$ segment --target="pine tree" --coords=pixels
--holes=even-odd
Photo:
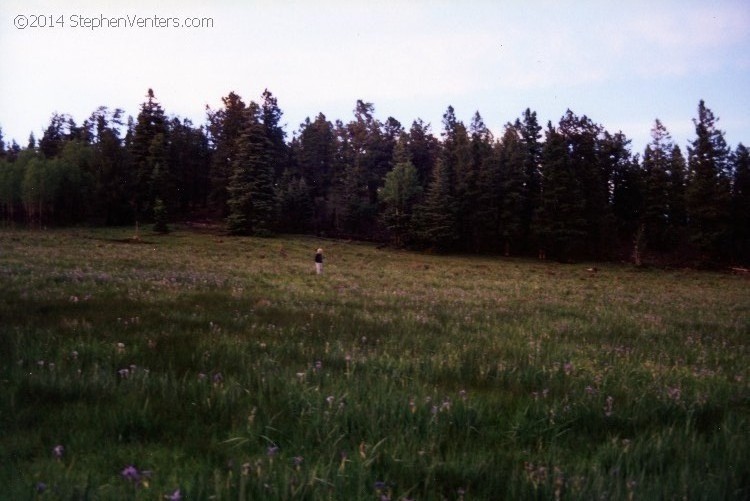
[[[294,174],[290,168],[284,171],[279,182],[277,194],[279,210],[279,227],[281,231],[292,232],[303,232],[308,231],[314,214],[314,206],[311,191],[304,178]]]
[[[542,253],[566,262],[581,255],[584,246],[588,228],[586,217],[586,202],[583,191],[583,185],[578,177],[574,163],[570,158],[566,137],[549,123],[542,155],[542,191],[541,204],[538,211],[535,225]]]
[[[740,142],[732,158],[734,176],[732,190],[732,234],[734,246],[734,256],[737,261],[750,265],[750,151]]]
[[[265,128],[260,119],[258,105],[252,101],[245,113],[245,119],[237,144],[237,151],[228,188],[229,200],[228,198],[229,214],[227,220],[228,231],[233,234],[250,234],[258,236],[270,236],[275,229],[277,213],[273,167],[270,162],[268,152],[270,147]]]
[[[688,150],[688,175],[686,191],[686,198],[691,240],[707,259],[714,260],[721,258],[729,235],[729,208],[730,202],[729,149],[724,138],[724,133],[716,127],[717,120],[701,99],[698,109],[698,118],[693,120],[695,126],[696,136]]]
[[[245,119],[246,105],[238,94],[231,92],[227,96],[222,98],[223,108],[215,111],[207,108],[208,122],[208,131],[214,152],[211,159],[209,204],[215,212],[225,217],[228,213],[228,188],[234,169],[234,164],[237,154],[237,144]]]
[[[602,257],[613,238],[609,231],[611,226],[609,199],[609,183],[611,175],[599,159],[599,137],[603,129],[586,116],[578,117],[569,109],[559,122],[559,129],[565,140],[570,164],[576,179],[580,184],[580,192],[583,202],[583,218],[585,222],[585,232],[581,240],[582,246],[578,249],[591,257]]]
[[[669,247],[672,249],[676,248],[685,241],[685,234],[687,222],[686,195],[686,176],[687,170],[686,161],[678,145],[674,145],[670,157],[670,163],[668,175],[668,219],[669,223],[668,240]]]
[[[542,161],[542,145],[540,141],[542,128],[538,123],[536,113],[527,108],[523,114],[523,120],[516,119],[515,127],[520,133],[524,149],[524,168],[525,174],[524,197],[524,205],[521,216],[522,232],[524,236],[525,246],[527,250],[534,247],[532,226],[534,217],[541,203],[541,174],[540,170]]]
[[[154,187],[152,185],[153,175],[156,164],[160,164],[165,169],[167,164],[166,157],[167,131],[164,111],[156,99],[153,90],[149,88],[147,94],[147,99],[141,106],[141,110],[136,120],[129,143],[129,151],[134,173],[134,185],[131,197],[137,219],[150,218],[152,215]]]
[[[288,157],[285,139],[286,134],[282,127],[281,122],[283,113],[279,107],[277,99],[268,89],[265,89],[262,95],[261,112],[261,120],[264,126],[269,144],[268,158],[273,168],[275,179],[280,177],[287,166],[286,161]]]
[[[421,191],[418,174],[416,169],[408,157],[406,142],[402,140],[397,147],[394,155],[396,164],[392,170],[386,175],[384,185],[379,193],[380,199],[385,206],[382,216],[383,223],[390,233],[396,246],[402,246],[409,243],[409,236],[413,232],[412,219],[414,206]]]
[[[443,117],[443,146],[441,158],[443,162],[443,167],[451,170],[453,202],[456,213],[453,227],[458,232],[454,237],[445,241],[461,242],[465,248],[471,248],[475,251],[477,243],[476,226],[477,172],[473,161],[471,143],[468,132],[464,124],[456,118],[453,107],[449,106]]]
[[[460,236],[459,204],[454,191],[455,181],[454,171],[446,161],[440,158],[437,162],[424,202],[418,209],[417,220],[417,226],[419,234],[419,238],[424,245],[442,250],[453,250],[457,248]]]
[[[439,154],[440,146],[438,141],[431,132],[431,128],[430,124],[425,124],[420,118],[413,122],[408,134],[408,148],[410,159],[417,171],[420,183],[423,189],[429,184],[433,170]]]
[[[658,118],[651,130],[652,142],[645,148],[642,165],[644,172],[644,204],[642,218],[642,223],[644,227],[644,237],[647,245],[658,251],[663,251],[667,249],[668,233],[670,222],[669,217],[671,156],[674,146],[667,130]]]
[[[524,160],[524,149],[518,130],[513,126],[508,124],[502,139],[500,149],[500,164],[502,183],[502,198],[500,220],[501,237],[503,241],[503,252],[506,256],[510,255],[512,249],[517,252],[522,251],[525,243],[524,224],[523,218],[524,210],[528,207],[527,196],[527,181]]]
[[[297,154],[298,166],[300,173],[310,188],[313,197],[323,199],[328,196],[332,184],[334,155],[336,150],[335,135],[332,123],[327,120],[324,114],[319,113],[313,122],[309,118],[300,126],[299,137],[299,150]]]

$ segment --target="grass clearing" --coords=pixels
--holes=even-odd
[[[640,270],[618,265],[564,265],[524,260],[430,255],[378,249],[369,245],[301,237],[233,238],[181,230],[167,236],[146,235],[136,244],[125,229],[0,232],[0,482],[2,499],[163,499],[178,490],[183,499],[664,499],[741,499],[750,497],[750,373],[750,282],[743,276],[681,270]],[[320,245],[326,250],[325,274],[314,275],[313,253]]]

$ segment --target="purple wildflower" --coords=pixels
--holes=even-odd
[[[35,491],[40,494],[44,492],[47,488],[46,484],[42,482],[38,482],[35,487]]]
[[[279,447],[277,446],[269,446],[267,449],[267,456],[271,458],[272,458],[277,455],[279,451]]]
[[[169,501],[181,501],[182,497],[180,489],[178,487],[173,493],[165,495],[164,498],[165,499]]]
[[[53,449],[52,451],[55,458],[56,459],[62,459],[65,450],[63,445],[56,445]]]
[[[121,476],[126,480],[136,483],[140,480],[141,476],[137,469],[132,465],[125,467],[121,472]]]

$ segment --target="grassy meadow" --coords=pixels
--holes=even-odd
[[[750,277],[688,270],[641,270],[625,265],[562,264],[514,259],[418,254],[308,237],[236,238],[185,227],[166,236],[144,234],[134,242],[132,229],[0,231],[0,499],[218,499],[404,500],[567,499],[750,499]],[[313,254],[320,245],[326,254],[324,275],[314,275]]]

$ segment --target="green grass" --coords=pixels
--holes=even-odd
[[[179,489],[183,499],[707,499],[750,499],[750,356],[750,282],[747,277],[708,272],[640,270],[625,266],[564,265],[523,260],[429,255],[377,249],[369,245],[295,237],[268,239],[238,238],[181,230],[167,236],[147,235],[135,244],[128,229],[35,231],[2,231],[0,240],[0,499],[162,499]],[[322,277],[314,274],[313,255],[318,245],[325,248],[326,268]],[[131,481],[121,474],[130,465],[149,473]],[[61,458],[52,451],[57,445],[65,447]]]

